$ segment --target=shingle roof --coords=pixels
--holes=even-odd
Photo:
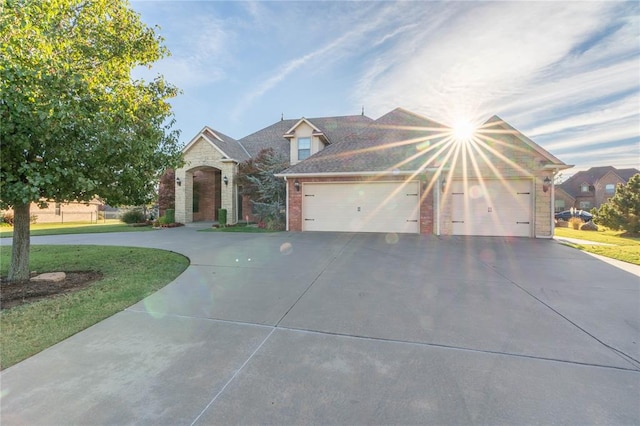
[[[229,158],[241,162],[250,158],[249,154],[246,151],[239,143],[238,141],[220,132],[206,126],[182,151],[187,151],[198,138],[201,133],[212,142]]]
[[[240,144],[248,151],[251,156],[255,156],[263,149],[268,148],[272,148],[278,153],[288,159],[290,152],[290,141],[283,137],[286,132],[300,120],[298,119],[286,119],[276,123],[239,140]],[[306,119],[323,132],[330,143],[338,142],[343,140],[352,134],[359,131],[374,120],[368,117],[360,115],[354,116],[323,117]]]
[[[612,172],[616,174],[626,182],[634,175],[640,172],[639,170],[634,168],[622,169],[617,169],[611,166],[603,166],[599,167],[592,167],[585,171],[578,172],[558,186],[573,197],[581,195],[581,185],[583,184],[594,185],[609,172]]]
[[[305,160],[285,170],[281,174],[294,174],[343,172],[348,173],[358,172],[399,171],[413,171],[422,168],[425,164],[425,156],[419,154],[441,137],[444,126],[429,119],[398,108],[370,123],[359,131],[342,135],[341,139]]]

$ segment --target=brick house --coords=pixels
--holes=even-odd
[[[238,163],[256,155],[261,149],[270,147],[289,158],[291,166],[279,174],[287,183],[287,230],[294,231],[368,232],[541,237],[548,238],[553,235],[553,178],[556,172],[570,167],[496,116],[486,121],[471,140],[453,137],[451,129],[423,116],[398,108],[375,120],[363,115],[283,120],[237,141],[209,128],[204,128],[184,149],[185,167],[176,171],[176,220],[185,222],[214,219],[209,206],[227,208],[229,223],[235,223],[242,215],[236,180]],[[207,183],[203,185],[209,193],[195,205],[193,183],[200,171],[208,173]],[[194,207],[200,210],[206,205],[206,212],[197,217]]]
[[[572,207],[583,210],[589,210],[593,208],[597,208],[602,204],[607,202],[615,193],[616,186],[619,184],[626,184],[629,179],[640,171],[634,168],[622,169],[617,169],[611,166],[606,166],[602,167],[593,167],[585,171],[580,171],[572,176],[560,185],[556,185],[555,196],[555,208],[556,212],[566,210]]]

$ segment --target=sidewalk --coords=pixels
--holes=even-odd
[[[640,266],[636,265],[626,262],[596,254],[584,251],[584,253],[618,268],[625,271],[640,277]],[[612,246],[612,244],[595,242],[591,241],[572,238],[564,237],[554,237],[554,241],[555,240],[560,243],[570,243],[584,245],[597,245]]]

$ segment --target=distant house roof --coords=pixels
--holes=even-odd
[[[568,194],[574,197],[581,194],[581,186],[584,184],[595,186],[597,182],[610,172],[614,173],[626,182],[634,175],[640,172],[639,170],[634,168],[622,169],[617,169],[611,166],[604,166],[600,167],[593,167],[585,171],[578,172],[558,186]]]

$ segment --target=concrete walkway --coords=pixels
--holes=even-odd
[[[440,238],[410,235],[299,233],[257,234],[204,233],[186,227],[147,233],[54,236],[33,238],[33,244],[93,244],[156,247],[183,253],[191,258],[191,266],[171,284],[132,307],[1,373],[1,424],[321,424],[640,424],[640,284],[637,276],[551,240],[484,238]]]
[[[601,261],[609,264],[617,268],[640,277],[640,266],[626,262],[592,253],[584,252],[584,253],[593,257]],[[564,237],[554,237],[554,240],[563,243],[570,243],[582,245],[600,245],[611,246],[614,244],[600,243],[591,241],[572,238]]]

